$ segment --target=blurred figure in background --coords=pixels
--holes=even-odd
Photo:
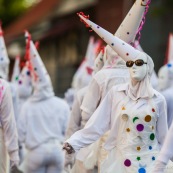
[[[14,113],[14,107],[12,101],[12,97],[11,93],[12,85],[10,85],[4,80],[8,80],[9,64],[9,59],[7,53],[5,44],[3,36],[3,32],[1,26],[0,27],[0,77],[0,99],[1,105],[0,112],[0,120],[1,118],[0,125],[0,155],[1,153],[0,160],[0,172],[4,173],[8,173],[9,171],[9,164],[11,167],[16,166],[17,166],[19,162],[18,149],[18,138]],[[11,163],[9,163],[9,156],[10,158]]]
[[[72,88],[69,88],[65,94],[65,98],[71,109],[74,100],[74,96],[76,92],[88,85],[90,81],[91,81],[94,62],[94,59],[95,61],[97,51],[101,44],[101,42],[100,40],[96,41],[94,41],[94,37],[92,35],[89,39],[89,40],[85,57],[82,62],[81,64],[75,73],[72,80]]]
[[[72,107],[70,119],[66,133],[66,139],[67,139],[77,131],[83,128],[84,126],[84,124],[82,122],[81,110],[80,107],[84,98],[85,95],[88,89],[88,85],[77,91],[76,96],[74,99],[74,101]],[[69,172],[73,173],[78,172],[79,169],[80,171],[80,173],[89,173],[94,171],[94,166],[97,165],[95,161],[95,165],[93,166],[90,165],[90,167],[85,166],[83,161],[82,161],[81,157],[87,159],[87,157],[90,153],[91,152],[90,149],[92,147],[88,147],[84,149],[83,149],[78,153],[76,157],[72,156],[66,155],[66,161],[65,166],[67,170],[68,166],[68,165],[72,165],[73,167],[71,171]],[[103,55],[102,51],[96,58],[98,47],[92,46],[91,54],[90,55],[90,59],[93,60],[95,59],[96,60],[92,62],[92,65],[90,62],[90,69],[92,72],[92,76],[94,76],[103,66]],[[94,151],[97,152],[97,149]],[[75,164],[74,161],[74,159],[75,160]],[[74,162],[74,166],[73,165]]]
[[[24,143],[28,151],[24,161],[24,173],[61,173],[63,169],[64,161],[64,156],[63,152],[61,148],[61,143],[63,142],[68,119],[70,113],[68,105],[63,100],[59,98],[54,96],[54,94],[50,78],[44,65],[31,39],[31,35],[27,32],[25,33],[26,39],[26,44],[28,44],[29,60],[32,77],[33,93],[30,98],[26,101],[21,110],[18,124],[19,142]]]
[[[159,79],[159,89],[161,93],[165,98],[167,103],[167,113],[168,129],[171,126],[173,118],[173,104],[172,106],[173,100],[173,34],[170,34],[169,36],[168,47],[167,64],[161,67],[158,73]]]

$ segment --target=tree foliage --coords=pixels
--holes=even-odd
[[[31,2],[35,2],[32,0],[0,0],[0,19],[2,22],[4,27],[5,26],[6,26],[14,20],[25,12],[30,5],[32,5],[32,3],[28,3],[29,1]]]

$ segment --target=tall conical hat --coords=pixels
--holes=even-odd
[[[117,37],[107,31],[98,25],[94,23],[87,18],[80,14],[78,14],[81,19],[89,26],[93,29],[92,30],[96,32],[110,47],[125,61],[132,60],[136,58],[140,53],[141,52],[134,48],[130,45]]]
[[[13,83],[17,83],[19,78],[20,70],[20,57],[18,56],[16,56],[14,65],[13,70],[11,81]]]
[[[150,3],[150,0],[136,0],[134,3],[134,4],[126,16],[118,29],[115,34],[115,36],[119,37],[122,40],[128,43],[134,42],[137,32],[141,29],[139,27],[142,21],[142,19],[145,15],[146,8],[148,8],[148,4]]]
[[[21,72],[19,76],[18,83],[18,93],[20,98],[29,98],[27,97],[31,96],[32,90],[32,85],[31,72],[29,68],[29,62],[26,62],[26,63]]]
[[[171,33],[170,32],[169,37],[167,51],[166,63],[168,63],[172,61],[173,61],[173,34]]]
[[[0,26],[0,77],[4,79],[8,80],[9,68],[9,66],[10,60],[9,60],[6,48],[3,36],[3,32],[1,27],[1,23]]]
[[[32,75],[34,75],[35,79],[33,82],[33,86],[41,87],[44,86],[51,86],[52,88],[52,84],[50,78],[42,60],[32,40],[28,39],[30,36],[30,34],[26,31],[25,30],[25,34],[26,42],[30,41],[29,42],[29,48],[30,52],[29,53],[30,57],[30,61],[32,65],[33,71],[32,70]]]

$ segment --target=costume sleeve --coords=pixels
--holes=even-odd
[[[82,127],[84,127],[84,126],[90,118],[91,116],[95,111],[100,103],[101,97],[101,89],[99,85],[95,79],[93,78],[91,82],[88,87],[88,89],[84,97],[81,107],[80,107],[82,112],[81,113],[81,118],[82,116],[81,121]]]
[[[5,91],[3,96],[0,110],[1,120],[4,136],[5,144],[7,148],[10,158],[11,161],[15,161],[15,162],[19,161],[18,150],[18,138],[16,124],[15,120],[13,107],[12,100],[11,91],[9,87],[8,85]]]
[[[88,89],[84,97],[81,107],[80,107],[82,111],[86,112],[87,114],[92,115],[98,106],[100,102],[101,98],[101,94],[100,87],[96,80],[93,78],[88,87]]]
[[[165,138],[165,133],[166,135],[168,131],[167,118],[167,112],[166,108],[167,110],[166,102],[164,98],[161,98],[163,99],[159,102],[158,106],[159,110],[159,116],[157,122],[156,129],[156,133],[159,144],[162,146]]]
[[[62,135],[65,136],[66,131],[69,119],[70,115],[70,111],[69,107],[65,102],[64,109],[64,113],[62,119],[63,117],[63,120],[61,124],[62,130]]]
[[[160,154],[158,158],[159,161],[166,163],[171,159],[173,162],[173,123],[170,128],[168,133],[167,133],[165,141],[161,150]]]
[[[68,138],[73,134],[80,129],[81,125],[81,113],[80,106],[81,104],[79,102],[78,97],[75,97],[74,102],[72,106],[72,108],[69,122],[68,123],[68,127],[66,133],[66,138]]]
[[[71,144],[75,151],[77,151],[86,146],[94,142],[101,137],[104,133],[110,129],[110,125],[112,104],[111,92],[108,93],[108,94],[103,100],[97,109],[91,117],[85,126],[84,129],[77,131],[74,135],[70,136],[72,137],[65,142],[67,142],[70,144]]]
[[[26,134],[27,120],[26,112],[27,113],[28,112],[26,108],[25,104],[24,104],[20,112],[20,113],[17,124],[18,128],[19,140],[19,142],[24,143],[25,142]]]

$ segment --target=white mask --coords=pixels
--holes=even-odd
[[[129,68],[130,74],[131,79],[134,81],[138,82],[143,80],[147,73],[147,64],[144,64],[142,66],[138,66],[134,63],[132,67]],[[135,61],[139,59],[143,60],[144,62],[145,63],[147,62],[147,57],[145,56],[139,56],[133,61]]]

